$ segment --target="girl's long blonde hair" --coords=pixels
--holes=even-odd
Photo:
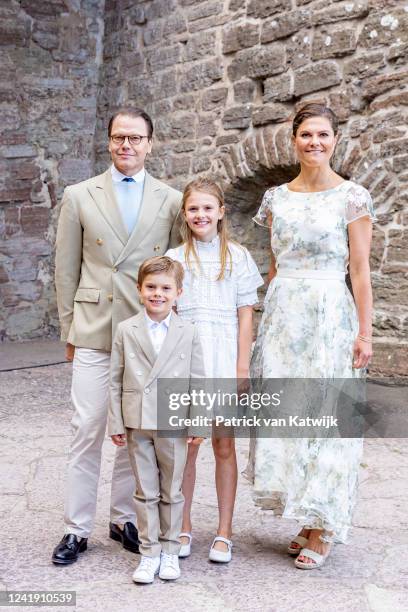
[[[214,196],[218,201],[220,208],[225,206],[224,193],[217,183],[209,178],[202,177],[192,181],[185,187],[182,200],[182,209],[183,213],[181,230],[183,241],[185,244],[185,257],[188,267],[192,270],[192,256],[200,267],[199,258],[194,244],[193,233],[186,221],[185,214],[185,208],[189,197],[195,192],[201,192]],[[217,226],[217,230],[220,240],[220,254],[221,268],[217,280],[222,280],[225,276],[227,265],[229,262],[230,274],[232,270],[232,257],[228,242],[230,241],[228,234],[226,218],[225,213],[223,218],[218,220]]]

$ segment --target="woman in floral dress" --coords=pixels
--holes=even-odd
[[[373,214],[371,198],[367,190],[352,181],[345,180],[331,169],[330,162],[337,140],[338,122],[333,112],[324,105],[309,102],[297,113],[293,122],[293,143],[302,170],[292,182],[267,190],[254,221],[271,229],[272,261],[269,276],[270,282],[251,367],[253,377],[272,378],[349,378],[362,377],[372,355],[371,335],[372,299],[369,262]],[[283,439],[258,437],[253,442],[246,474],[253,482],[255,495],[264,507],[269,507],[286,518],[296,519],[304,528],[290,543],[288,552],[296,556],[295,565],[303,569],[312,569],[323,565],[333,542],[345,542],[355,501],[362,442],[359,438],[311,438]],[[351,279],[354,301],[344,281],[348,267]]]

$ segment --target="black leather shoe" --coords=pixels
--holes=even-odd
[[[55,564],[59,564],[66,565],[74,563],[78,559],[79,553],[84,552],[87,548],[87,538],[80,538],[73,534],[66,534],[55,548],[52,557],[52,562]]]
[[[134,553],[139,553],[139,546],[138,533],[136,528],[132,522],[126,522],[122,531],[116,524],[110,523],[109,525],[110,531],[109,535],[113,540],[121,542],[124,549]]]

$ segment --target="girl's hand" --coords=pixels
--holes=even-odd
[[[238,383],[237,388],[238,394],[244,393],[248,392],[250,388],[249,373],[249,369],[247,368],[242,368],[238,366],[237,369],[237,377]]]
[[[112,441],[115,445],[119,447],[123,447],[126,446],[126,435],[124,434],[119,434],[115,435],[112,435],[111,437]]]
[[[204,438],[202,437],[191,437],[191,436],[187,438],[187,444],[190,444],[196,446],[200,445],[204,440]]]
[[[372,343],[364,341],[357,337],[354,343],[353,352],[353,368],[357,369],[366,368],[370,362],[373,352],[372,347]]]

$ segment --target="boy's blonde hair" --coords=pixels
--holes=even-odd
[[[147,259],[143,262],[139,268],[137,282],[139,287],[141,287],[147,275],[163,273],[170,275],[175,279],[176,283],[177,289],[182,289],[184,274],[183,266],[178,262],[166,256],[158,256]]]
[[[184,190],[182,201],[182,209],[184,213],[188,198],[195,192],[200,192],[212,195],[217,199],[220,207],[225,207],[224,193],[217,183],[211,179],[206,177],[200,177],[188,183]],[[222,280],[225,276],[227,264],[227,260],[229,260],[230,273],[232,270],[232,256],[228,244],[229,240],[225,212],[223,218],[218,220],[217,226],[217,230],[220,240],[220,254],[221,268],[217,280]],[[186,244],[185,251],[185,256],[187,265],[191,270],[191,255],[195,259],[196,263],[200,264],[197,252],[194,244],[192,231],[186,221],[184,214],[182,220],[181,232],[183,240]]]

